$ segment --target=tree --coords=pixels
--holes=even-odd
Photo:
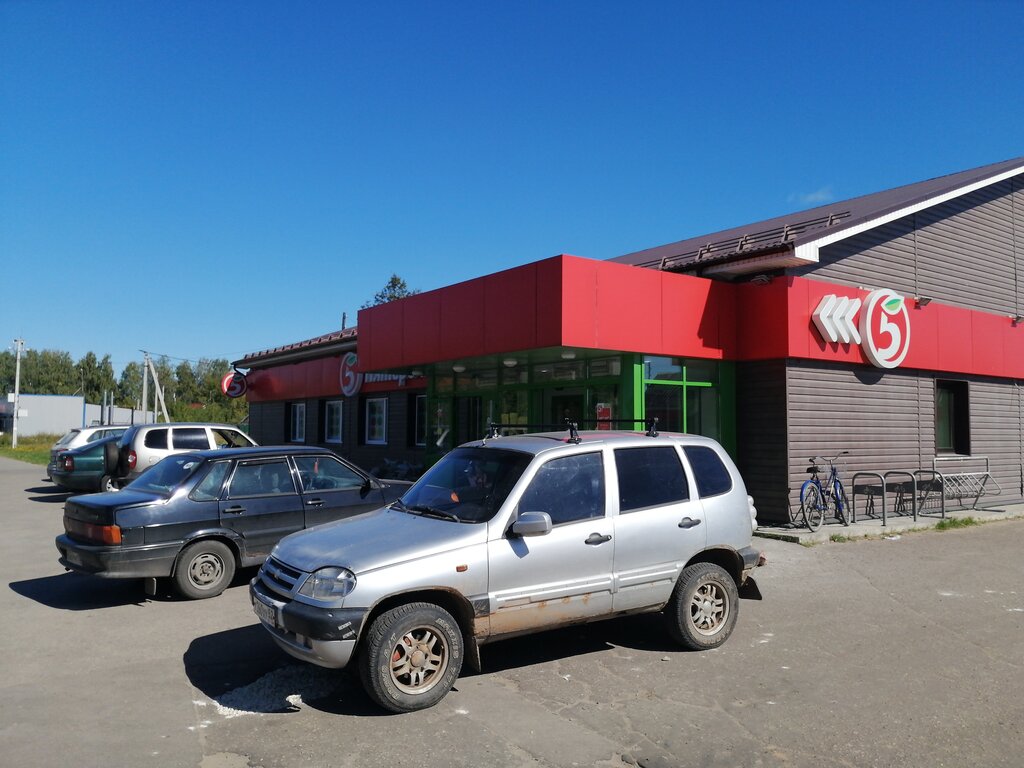
[[[15,380],[15,370],[16,366],[14,353],[6,350],[0,351],[0,397],[13,392]]]
[[[104,393],[115,389],[116,385],[112,364],[109,355],[105,355],[102,360],[98,361],[95,354],[90,351],[80,359],[75,366],[82,393],[88,403],[100,403],[103,399]]]
[[[360,308],[364,309],[386,303],[419,293],[418,289],[409,290],[405,280],[401,279],[397,274],[393,274],[383,289],[375,294],[373,300],[363,304]]]
[[[81,388],[81,379],[69,353],[55,350],[28,350],[23,354],[21,371],[20,392],[28,394],[72,395]]]
[[[142,366],[139,362],[133,361],[125,365],[117,386],[117,403],[124,407],[137,408],[141,406],[143,376],[142,371]]]

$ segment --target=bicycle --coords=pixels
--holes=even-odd
[[[812,476],[802,484],[800,491],[800,511],[804,522],[810,531],[816,531],[821,525],[827,511],[846,527],[850,524],[849,504],[845,490],[834,463],[842,456],[848,454],[848,451],[843,451],[834,457],[812,456],[809,460],[811,465],[806,471]],[[829,464],[828,478],[823,483],[819,475],[823,470],[815,461],[819,459]]]

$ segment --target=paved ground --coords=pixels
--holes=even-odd
[[[62,495],[54,494],[41,469],[0,458],[0,513],[5,523],[0,548],[0,695],[0,763],[15,766],[186,766],[204,768],[300,766],[923,766],[1020,766],[1024,715],[1024,588],[1021,584],[1024,521],[1000,521],[965,530],[903,534],[893,538],[805,547],[778,540],[760,540],[771,562],[757,577],[764,601],[744,601],[735,635],[717,652],[678,652],[655,616],[637,617],[509,641],[484,648],[484,673],[461,678],[455,691],[432,710],[403,716],[382,716],[348,677],[291,662],[273,647],[251,615],[243,585],[209,601],[146,600],[138,583],[108,582],[61,572],[52,540],[60,528]]]

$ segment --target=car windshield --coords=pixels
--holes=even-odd
[[[55,444],[54,447],[60,447],[68,445],[75,437],[79,434],[80,430],[72,430],[59,439]]]
[[[400,511],[468,523],[486,522],[494,516],[531,460],[531,456],[520,452],[493,448],[458,448],[446,455],[410,488],[394,507]]]
[[[152,467],[145,471],[137,478],[125,487],[129,489],[148,492],[168,496],[180,485],[197,471],[206,461],[198,456],[184,454],[167,457]]]

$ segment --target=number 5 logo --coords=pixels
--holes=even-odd
[[[860,333],[862,340],[862,347],[869,360],[877,367],[889,369],[899,366],[903,361],[908,353],[910,341],[910,319],[904,297],[888,289],[879,289],[870,293],[866,299],[860,317]]]

